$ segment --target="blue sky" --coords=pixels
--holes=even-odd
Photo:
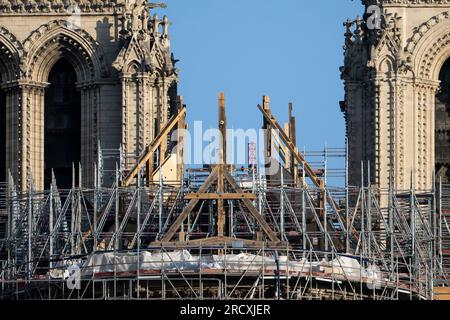
[[[170,28],[172,47],[176,58],[181,61],[176,65],[180,70],[180,92],[188,106],[188,119],[190,123],[201,120],[206,128],[217,127],[217,94],[222,91],[226,92],[229,127],[248,129],[261,127],[262,117],[256,107],[264,94],[271,97],[272,111],[279,120],[284,122],[287,118],[287,105],[291,100],[295,105],[299,147],[316,150],[322,148],[326,142],[329,147],[345,147],[344,118],[339,109],[339,101],[343,100],[344,94],[339,68],[343,64],[344,20],[363,13],[363,8],[359,0],[325,0],[319,1],[285,0],[167,0],[168,9],[158,10],[160,15],[167,14],[172,24]]]

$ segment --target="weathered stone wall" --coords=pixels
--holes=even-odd
[[[0,58],[1,86],[7,96],[5,110],[7,117],[6,165],[22,189],[26,190],[29,183],[28,176],[32,175],[35,188],[41,190],[44,186],[44,98],[50,69],[62,57],[71,63],[77,74],[77,86],[81,93],[81,160],[84,184],[92,186],[94,165],[97,160],[98,141],[102,148],[117,149],[122,146],[126,154],[139,155],[152,140],[156,129],[154,123],[163,124],[167,121],[169,105],[175,103],[176,97],[169,96],[169,88],[176,86],[178,77],[171,58],[167,18],[150,17],[150,10],[157,6],[146,1],[0,1],[0,36],[1,54]],[[130,160],[126,165],[131,166],[134,162]],[[105,164],[111,168],[115,164]]]
[[[435,160],[435,96],[439,86],[439,73],[443,64],[450,57],[450,2],[427,0],[375,0],[362,2],[367,5],[377,4],[381,6],[383,14],[381,30],[370,30],[362,19],[347,22],[345,53],[345,64],[342,71],[346,94],[343,110],[346,117],[350,159],[350,184],[361,185],[361,161],[371,163],[372,182],[381,188],[388,188],[390,183],[397,190],[409,190],[412,181],[417,191],[430,191],[433,187]]]

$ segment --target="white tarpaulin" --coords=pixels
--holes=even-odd
[[[327,262],[322,262],[320,266],[324,267],[326,273],[338,274],[350,277],[359,277],[363,271],[359,262],[356,259],[348,257],[340,256],[335,259],[331,261]]]
[[[266,256],[249,254],[243,253],[235,255],[213,255],[200,257],[192,255],[187,251],[163,252],[154,253],[143,251],[138,254],[136,252],[128,253],[97,253],[91,256],[84,264],[82,268],[82,276],[89,276],[93,274],[110,273],[134,273],[138,270],[143,271],[188,271],[211,270],[235,272],[248,272],[277,271],[277,262],[275,256]],[[331,273],[348,277],[370,277],[370,274],[363,269],[357,259],[353,258],[340,256],[331,261],[311,262],[305,259],[294,261],[290,260],[285,256],[280,256],[278,260],[278,267],[281,273],[301,273],[316,272]]]
[[[112,273],[135,272],[139,269],[140,270],[194,270],[199,268],[198,257],[194,257],[187,251],[175,251],[177,252],[163,253],[140,252],[140,254],[134,253],[98,253],[91,256],[84,265],[82,274],[85,275],[99,273]]]
[[[227,255],[213,256],[213,259],[216,264],[221,266],[221,268],[230,271],[259,271],[263,268],[267,270],[270,269],[276,269],[276,263],[274,258],[260,256],[249,254],[242,253],[237,255]]]

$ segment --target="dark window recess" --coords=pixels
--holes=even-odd
[[[80,94],[76,87],[77,80],[75,70],[67,60],[62,59],[53,66],[49,76],[49,81],[50,85],[45,95],[45,184],[47,189],[51,181],[51,171],[54,171],[58,187],[62,189],[66,189],[71,188],[72,182],[72,163],[77,168],[81,158],[81,105]]]

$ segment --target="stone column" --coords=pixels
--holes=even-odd
[[[127,155],[129,151],[128,124],[128,110],[127,106],[128,94],[128,83],[130,80],[128,76],[122,75],[120,79],[121,80],[122,96],[122,100],[121,104],[122,108],[122,139],[121,144],[122,150],[125,154],[125,156]],[[129,166],[128,159],[126,159],[125,163],[125,167],[127,170]]]
[[[138,158],[145,149],[154,140],[154,94],[152,84],[154,80],[152,76],[141,72],[133,74],[123,74],[121,78],[122,86],[122,145],[124,152],[128,155],[133,155]],[[135,160],[127,159],[126,168],[129,169],[135,164]]]
[[[136,109],[137,113],[136,117],[137,125],[137,130],[136,145],[137,149],[136,151],[139,157],[143,151],[149,143],[146,139],[145,134],[146,129],[145,116],[146,111],[145,96],[145,91],[144,80],[143,76],[140,72],[136,77],[135,81],[136,89]]]
[[[364,83],[357,81],[347,81],[345,86],[346,88],[346,118],[348,119],[347,124],[347,135],[349,147],[349,183],[353,186],[361,186],[361,161],[366,160],[366,151],[370,148],[365,141],[365,135],[363,130],[364,112],[364,104],[366,92]]]
[[[92,187],[94,184],[94,165],[97,160],[97,148],[98,140],[97,119],[100,95],[100,88],[94,84],[79,84],[78,86],[81,96],[81,155],[82,177],[82,183],[84,187]]]
[[[21,187],[21,183],[22,175],[20,174],[21,170],[21,161],[20,161],[22,152],[21,147],[21,133],[22,123],[21,114],[22,116],[21,107],[21,90],[17,84],[4,86],[6,106],[5,104],[6,120],[6,169],[11,173],[15,183]]]
[[[126,169],[130,169],[136,162],[128,156],[140,156],[137,152],[137,122],[136,118],[138,113],[137,102],[138,102],[136,97],[138,88],[136,82],[135,84],[130,74],[125,74],[121,76],[122,88],[122,149],[126,156],[125,167]]]
[[[169,108],[168,93],[170,82],[165,78],[160,78],[157,80],[158,102],[158,117],[157,115],[158,123],[158,128],[156,134],[157,134],[161,131],[168,121],[168,116],[169,118],[168,112]],[[161,153],[161,161],[164,161],[167,149],[167,143],[162,143],[160,151]]]
[[[439,88],[439,82],[422,81],[418,81],[414,87],[416,100],[415,98],[416,121],[417,125],[415,132],[415,150],[417,151],[415,159],[415,165],[416,169],[415,178],[415,188],[419,191],[429,191],[433,189],[433,179],[435,168],[435,109],[436,95]]]
[[[153,75],[144,75],[144,82],[143,89],[145,93],[144,95],[145,113],[145,139],[147,144],[151,143],[155,139],[154,130],[155,132],[154,119],[155,108],[154,101],[154,81],[155,79]]]
[[[29,184],[29,177],[33,177],[33,185],[36,190],[44,190],[44,105],[45,89],[49,84],[22,80],[11,84],[5,87],[7,115],[6,119],[7,131],[7,145],[6,149],[7,155],[7,167],[11,172],[19,188],[24,191],[28,190]]]

